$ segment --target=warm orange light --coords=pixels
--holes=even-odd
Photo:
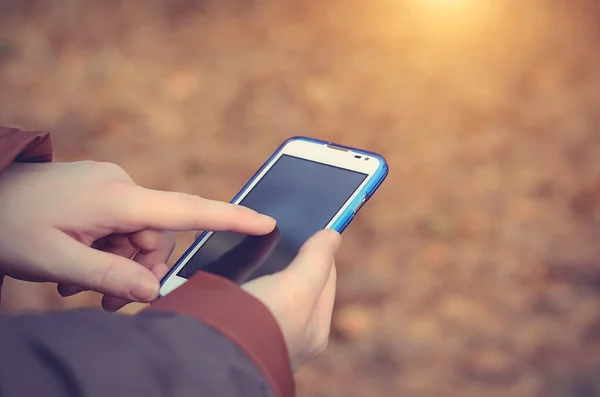
[[[379,38],[389,43],[395,40],[403,41],[408,37],[413,37],[423,43],[439,45],[441,50],[447,45],[458,45],[468,46],[475,41],[488,37],[508,33],[499,26],[506,8],[506,0],[379,0],[373,3],[373,13],[365,20],[371,27],[372,31],[376,31]]]
[[[437,31],[442,34],[450,34],[463,32],[471,34],[480,32],[485,29],[486,25],[493,23],[498,14],[498,10],[499,4],[498,0],[423,0],[413,3],[416,13],[422,20],[428,30],[433,31]]]
[[[438,4],[442,4],[457,3],[462,2],[462,0],[422,0],[426,3]]]
[[[478,13],[492,5],[496,1],[488,0],[421,0],[423,1],[413,3],[418,8],[425,12],[434,13],[443,13],[448,15],[449,17],[453,15],[457,16],[461,14],[465,16],[468,14]]]

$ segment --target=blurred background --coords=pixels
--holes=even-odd
[[[279,144],[289,136],[301,134],[380,152],[389,160],[391,172],[385,184],[347,230],[338,263],[339,290],[331,343],[327,351],[298,374],[300,397],[441,396],[592,397],[600,394],[600,57],[600,2],[577,0],[331,0],[318,3],[300,0],[176,0],[164,1],[0,0],[0,125],[53,131],[57,160],[91,159],[115,162],[124,167],[138,183],[153,188],[186,191],[227,202]],[[2,306],[12,311],[50,310],[99,305],[93,293],[61,300],[52,286],[9,282],[4,286]],[[193,235],[181,234],[172,261],[192,242]]]

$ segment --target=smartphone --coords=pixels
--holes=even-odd
[[[161,282],[160,296],[164,296],[183,284],[196,272],[200,270],[216,274],[241,284],[261,276],[283,271],[291,262],[304,242],[320,229],[329,228],[342,233],[363,205],[369,200],[388,175],[388,166],[383,156],[375,153],[305,137],[293,137],[284,142],[262,166],[233,199],[232,203],[245,206],[274,218],[278,222],[275,231],[263,236],[249,236],[231,232],[204,232],[196,240],[175,264]]]

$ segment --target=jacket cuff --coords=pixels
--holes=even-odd
[[[278,324],[269,310],[264,304],[231,281],[199,270],[184,284],[169,294],[150,305],[146,310],[173,312],[195,318],[224,335],[240,347],[261,371],[278,397],[293,397],[295,386],[289,357],[285,341]]]
[[[52,146],[49,132],[26,132],[14,128],[0,127],[0,173],[4,171],[12,162],[47,162],[52,161]]]

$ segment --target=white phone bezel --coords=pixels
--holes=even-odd
[[[232,203],[239,204],[244,198],[279,159],[282,155],[288,155],[366,174],[368,175],[362,183],[338,211],[325,228],[332,226],[362,191],[365,186],[380,167],[381,160],[376,157],[370,157],[367,161],[363,152],[355,152],[350,149],[342,149],[323,143],[298,139],[286,143],[277,154],[273,156],[261,171],[244,189]],[[212,234],[212,232],[205,234],[192,250],[188,252],[171,274],[163,283],[160,289],[160,296],[166,295],[185,283],[187,279],[178,276],[177,273],[204,244]]]

